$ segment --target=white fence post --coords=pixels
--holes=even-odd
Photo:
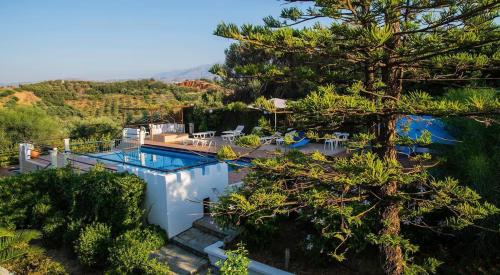
[[[70,140],[69,138],[65,138],[64,141],[64,152],[70,152]]]
[[[143,145],[145,140],[146,135],[146,131],[144,127],[141,127],[139,131],[139,145]]]
[[[33,145],[28,143],[22,143],[20,144],[19,145],[19,161],[20,171],[21,173],[26,172],[27,167],[25,166],[26,160],[30,159],[31,157],[31,150],[33,149]]]
[[[51,163],[51,167],[53,168],[57,168],[58,166],[58,149],[56,148],[51,149],[53,150],[49,150]]]

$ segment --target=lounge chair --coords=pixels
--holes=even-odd
[[[244,125],[238,125],[235,130],[230,130],[222,132],[223,135],[231,134],[235,134],[239,133],[240,134],[242,133],[244,129]]]
[[[221,137],[223,141],[227,141],[231,143],[238,137],[244,135],[242,131],[243,131],[244,127],[243,125],[238,125],[235,130],[223,131]]]
[[[260,140],[262,144],[266,143],[270,144],[274,140],[280,139],[282,135],[280,132],[276,132],[276,133],[270,136],[266,136],[260,137]]]
[[[222,135],[221,136],[221,137],[223,141],[227,141],[231,143],[234,142],[234,141],[237,137],[245,135],[241,132],[232,132],[234,133],[230,133]]]
[[[294,136],[294,143],[290,144],[289,147],[292,148],[298,148],[306,145],[311,141],[307,138],[306,138],[304,133],[303,132],[299,132],[298,135]]]

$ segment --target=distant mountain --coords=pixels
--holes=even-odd
[[[186,80],[194,80],[203,78],[208,79],[212,79],[216,76],[208,71],[213,66],[210,64],[207,65],[203,65],[192,68],[181,70],[176,70],[160,73],[153,76],[153,78],[160,81],[169,82],[178,82]]]

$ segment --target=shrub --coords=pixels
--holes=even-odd
[[[28,244],[31,240],[36,239],[40,237],[40,233],[38,231],[30,230],[22,230],[18,231],[10,230],[4,228],[0,228],[0,264],[19,258],[31,251],[33,251],[32,248]]]
[[[15,176],[0,178],[0,226],[11,228],[33,228],[40,229],[52,216],[57,215],[59,211],[66,211],[70,208],[71,188],[73,182],[78,180],[78,175],[74,173],[71,169],[66,168],[62,169],[52,169],[39,171],[27,174],[23,174]]]
[[[5,134],[4,138],[8,140],[12,144],[26,140],[31,140],[38,142],[56,137],[60,132],[61,128],[54,119],[48,116],[46,112],[38,108],[32,107],[13,106],[12,108],[0,108],[0,132],[4,132]]]
[[[111,229],[108,225],[101,223],[95,223],[84,228],[79,237],[75,246],[75,251],[77,255],[79,260],[84,266],[91,267],[104,266],[104,265],[108,255],[108,249],[112,241],[111,233]]]
[[[169,270],[167,266],[159,263],[154,259],[150,259],[149,255],[152,251],[161,247],[165,242],[164,236],[150,229],[145,229],[141,230],[137,229],[135,230],[128,231],[117,237],[114,244],[109,251],[110,254],[109,259],[110,265],[112,269],[111,273],[122,274],[170,274]]]
[[[75,139],[85,139],[92,138],[101,139],[104,137],[106,138],[119,136],[121,127],[118,122],[111,119],[107,117],[101,117],[99,118],[94,118],[82,121],[80,121],[74,125],[70,132],[70,138]]]
[[[247,105],[245,103],[238,101],[234,102],[232,102],[228,104],[227,104],[225,108],[230,111],[236,112],[240,112],[245,110],[247,109]]]
[[[6,97],[14,94],[15,92],[12,90],[2,90],[4,91],[0,91],[0,98],[2,97]]]
[[[80,179],[75,186],[72,211],[72,218],[76,220],[81,218],[83,223],[102,222],[106,223],[111,226],[114,234],[120,233],[129,229],[137,228],[141,225],[144,211],[142,207],[145,195],[145,188],[146,186],[142,180],[136,176],[126,173],[115,173],[99,169],[94,169],[81,175]]]
[[[226,252],[227,258],[224,262],[219,260],[216,264],[219,268],[220,274],[225,275],[248,275],[248,266],[250,262],[248,258],[248,252],[245,248],[242,243],[239,243],[236,250],[230,250]]]
[[[230,145],[224,145],[218,150],[217,154],[217,158],[220,160],[229,160],[236,159],[237,157],[236,153],[233,150]]]
[[[236,139],[235,144],[242,147],[250,147],[254,148],[259,146],[261,145],[260,138],[258,135],[250,134],[252,135],[241,136]]]
[[[63,275],[68,274],[64,267],[61,263],[55,261],[45,255],[39,251],[35,252],[31,252],[22,257],[8,263],[4,265],[9,271],[15,274],[21,274],[42,275],[46,274],[55,275]]]

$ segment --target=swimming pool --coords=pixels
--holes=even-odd
[[[183,151],[142,146],[136,149],[123,151],[121,150],[112,152],[93,154],[90,156],[101,160],[110,162],[130,165],[167,172],[173,172],[194,167],[201,167],[207,165],[214,164],[219,162],[214,155]],[[229,171],[235,170],[239,168],[249,166],[250,162],[247,160],[239,160],[237,161],[229,161],[228,163]]]

